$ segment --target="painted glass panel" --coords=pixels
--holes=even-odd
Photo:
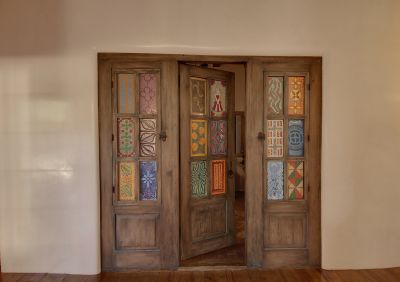
[[[207,162],[205,161],[193,161],[195,162],[191,162],[191,181],[192,197],[199,198],[199,197],[203,197],[207,195],[208,179],[208,173]]]
[[[157,198],[157,165],[156,161],[141,161],[140,164],[140,200],[156,200]]]
[[[226,154],[226,149],[227,145],[226,143],[227,125],[227,121],[225,120],[218,120],[214,121],[211,121],[210,130],[210,144],[211,154],[213,155],[222,154]]]
[[[288,77],[288,114],[291,115],[300,115],[304,114],[304,110],[305,88],[305,77]]]
[[[267,198],[270,200],[281,200],[283,199],[284,191],[284,178],[283,161],[268,161],[267,164]]]
[[[267,100],[267,109],[268,113],[275,114],[282,114],[283,112],[283,77],[268,77],[267,80],[268,97]]]
[[[283,157],[283,150],[284,152],[283,145],[284,141],[282,140],[284,139],[283,134],[283,124],[284,124],[283,120],[268,120],[267,123],[267,156],[270,157]]]
[[[303,199],[304,197],[304,162],[301,160],[288,160],[287,164],[288,190],[289,198],[290,200]]]
[[[191,120],[191,155],[194,156],[206,156],[207,154],[207,120]]]
[[[227,105],[226,99],[227,101],[226,92],[226,82],[221,80],[210,80],[210,104],[211,116],[216,117],[222,117],[226,116],[226,103]]]
[[[226,160],[212,160],[211,164],[212,178],[212,185],[211,194],[214,195],[222,194],[226,192],[226,177],[227,179],[226,172]]]
[[[135,136],[135,123],[134,118],[122,117],[118,118],[117,119],[117,124],[118,132],[117,134],[118,138],[117,149],[117,153],[118,157],[133,157],[135,153],[135,148],[134,144]]]
[[[206,81],[205,79],[197,78],[190,78],[190,82],[191,104],[191,114],[194,115],[205,115],[206,113]]]
[[[118,112],[121,113],[134,113],[135,111],[135,104],[136,82],[136,75],[134,74],[118,74]]]
[[[298,157],[302,157],[304,154],[304,120],[289,120],[288,125],[288,155],[291,156]]]
[[[140,114],[155,114],[157,111],[157,78],[156,74],[147,73],[145,74],[140,74],[139,81],[139,96]]]
[[[146,157],[151,156],[155,156],[156,154],[156,119],[140,119],[140,155]]]
[[[135,194],[134,190],[135,184],[135,171],[134,162],[119,162],[118,165],[118,199],[121,201],[130,201],[135,200]]]

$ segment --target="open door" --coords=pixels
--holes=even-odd
[[[233,171],[234,151],[234,140],[233,117],[234,103],[234,74],[229,72],[180,64],[180,110],[181,196],[180,202],[181,208],[181,259],[185,259],[213,251],[232,245],[235,239],[234,234],[234,175]]]

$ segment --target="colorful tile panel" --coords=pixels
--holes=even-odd
[[[284,145],[283,127],[284,123],[283,120],[267,120],[267,156],[270,157],[283,157],[283,150],[284,152],[283,143]]]
[[[207,120],[191,120],[191,155],[194,156],[206,156],[207,154]]]
[[[207,195],[208,179],[208,172],[207,161],[193,161],[195,162],[191,162],[191,181],[192,197],[197,198],[201,197],[205,197]]]
[[[292,200],[304,199],[304,162],[301,160],[288,160],[287,165],[288,188],[289,199]]]
[[[117,153],[118,157],[133,157],[135,153],[135,148],[134,144],[135,136],[135,122],[134,118],[122,117],[118,118],[117,119],[117,131],[118,129],[117,136],[118,140],[117,147]]]
[[[140,200],[156,200],[157,198],[157,165],[156,161],[141,161],[140,164],[140,194],[139,196]]]
[[[212,122],[211,120],[210,131],[210,146],[211,154],[214,155],[222,154],[226,154],[227,149],[226,151],[227,144],[226,139],[227,131],[227,121],[225,120],[213,120]]]
[[[207,81],[204,79],[191,77],[190,79],[190,83],[191,105],[191,114],[194,115],[205,115],[206,113],[206,91]]]
[[[210,80],[210,108],[211,116],[214,117],[222,117],[226,116],[227,110],[226,84],[226,82],[221,80]]]
[[[267,80],[267,94],[268,92],[267,101],[267,110],[269,114],[274,114],[276,115],[283,114],[283,82],[284,78],[282,77],[268,77]]]
[[[157,113],[157,74],[145,73],[147,74],[140,74],[139,81],[139,96],[140,114],[153,114]]]
[[[213,195],[224,194],[226,191],[226,183],[227,179],[226,170],[226,160],[213,160],[211,161],[212,181],[212,185],[211,194]]]
[[[146,157],[151,156],[155,156],[156,154],[156,119],[140,119],[140,156]]]
[[[118,197],[119,201],[130,201],[135,200],[135,194],[134,190],[135,184],[135,173],[134,162],[119,162],[118,165]]]
[[[284,196],[284,174],[283,161],[268,161],[267,164],[267,199],[270,200],[282,200]]]
[[[304,156],[304,120],[289,120],[288,125],[288,155],[291,156],[296,157],[300,157]]]
[[[291,115],[300,115],[304,114],[304,110],[305,90],[305,77],[296,77],[292,76],[294,77],[288,77],[288,114]]]
[[[134,113],[135,111],[135,104],[136,82],[136,75],[134,74],[129,74],[126,73],[122,74],[118,74],[117,78],[118,82],[118,95],[117,99],[118,107],[118,112],[121,113]]]

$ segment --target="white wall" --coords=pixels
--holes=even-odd
[[[99,271],[99,199],[97,123],[97,52],[142,52],[247,55],[323,55],[323,93],[322,250],[324,268],[363,268],[400,266],[400,243],[398,166],[400,137],[400,16],[400,0],[340,0],[332,1],[310,0],[255,0],[251,1],[235,0],[205,1],[185,0],[159,1],[119,0],[0,0],[0,163],[1,191],[0,252],[3,271],[34,272],[95,273]]]

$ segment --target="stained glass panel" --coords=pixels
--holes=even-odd
[[[121,201],[130,201],[135,200],[135,194],[134,190],[135,184],[135,171],[134,162],[119,162],[118,165],[118,199]]]
[[[205,79],[197,78],[190,78],[190,83],[191,105],[191,114],[194,115],[205,115],[206,113],[206,88],[207,84]]]
[[[134,74],[128,74],[124,73],[126,74],[118,74],[118,96],[117,100],[118,104],[118,112],[121,113],[134,113],[135,111],[135,104],[136,82],[136,75]]]
[[[211,194],[214,195],[222,194],[226,192],[226,177],[227,179],[226,172],[226,160],[212,160],[211,164],[212,178],[212,185]]]
[[[156,200],[157,198],[157,165],[156,161],[141,161],[140,164],[140,200]]]
[[[297,76],[296,77],[292,76],[294,77],[288,77],[288,114],[291,115],[300,115],[304,114],[304,110],[305,88],[305,77],[299,76],[301,77]]]
[[[304,120],[289,120],[288,125],[288,154],[289,156],[300,157],[304,156]]]
[[[283,161],[268,161],[267,164],[267,198],[270,200],[282,200],[284,195],[284,174]]]
[[[278,115],[283,113],[283,77],[268,77],[267,80],[267,91],[268,95],[267,102],[267,109],[268,113],[274,114]]]
[[[191,120],[191,155],[194,156],[206,156],[207,154],[207,120]]]
[[[289,200],[303,199],[304,197],[304,162],[301,160],[288,160],[287,164],[288,190]]]
[[[205,161],[193,161],[195,162],[191,162],[191,181],[192,197],[198,198],[199,197],[203,197],[207,195],[208,179],[208,173],[207,162]]]
[[[210,146],[211,154],[213,155],[222,154],[226,154],[226,149],[227,145],[226,143],[227,125],[227,121],[225,120],[214,120],[216,121],[211,121],[210,130]]]
[[[222,117],[226,116],[226,99],[227,101],[226,94],[226,83],[225,81],[217,80],[210,80],[210,108],[211,116],[214,117]]]
[[[146,157],[151,156],[155,156],[156,154],[156,119],[140,119],[140,155]]]
[[[145,74],[140,74],[139,81],[139,96],[140,114],[155,114],[157,111],[157,78],[156,74],[147,73]]]
[[[283,133],[283,120],[268,120],[267,123],[267,156],[270,157],[283,157],[283,142],[284,144],[283,138],[284,140]]]
[[[134,147],[135,133],[136,129],[135,128],[135,123],[134,118],[122,117],[118,118],[117,117],[118,138],[117,149],[117,153],[118,157],[133,157],[135,153],[135,145]]]

